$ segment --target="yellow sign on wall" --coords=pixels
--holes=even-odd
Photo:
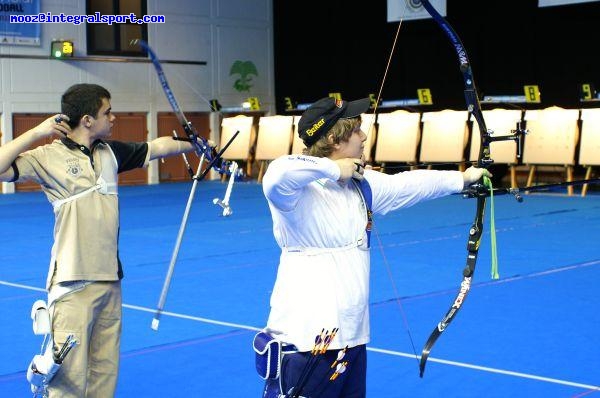
[[[585,101],[586,100],[590,100],[595,99],[595,94],[596,96],[595,90],[592,84],[586,83],[580,85],[581,89],[580,91],[581,93],[580,99]]]
[[[419,104],[426,105],[432,105],[433,103],[431,94],[430,89],[426,88],[420,88],[422,89],[417,89]]]
[[[526,102],[531,103],[540,103],[541,101],[541,96],[538,85],[525,85],[524,88],[525,98]]]
[[[258,97],[250,97],[247,99],[250,104],[250,109],[253,110],[260,110],[260,103]]]
[[[287,111],[293,110],[294,108],[293,103],[291,97],[284,97],[285,109]]]

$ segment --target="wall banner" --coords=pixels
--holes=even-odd
[[[40,32],[41,30],[40,23],[19,22],[15,23],[11,23],[11,16],[16,17],[22,21],[35,21],[40,12],[40,0],[0,0],[0,45],[23,45],[40,46]]]

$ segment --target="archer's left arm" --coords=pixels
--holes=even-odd
[[[164,136],[155,139],[149,142],[150,160],[153,160],[159,158],[167,157],[193,151],[194,149],[193,145],[188,141],[175,140],[173,137]]]
[[[406,171],[392,175],[384,174],[376,171],[366,170],[364,175],[371,186],[373,194],[373,211],[377,214],[385,214],[390,211],[404,207],[408,207],[423,201],[437,198],[460,192],[464,189],[465,180],[462,173],[458,171],[423,170]]]

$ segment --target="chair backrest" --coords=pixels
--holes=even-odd
[[[375,161],[380,163],[385,162],[398,162],[417,163],[417,150],[420,138],[420,123],[421,115],[417,113],[399,110],[389,113],[382,113],[378,115],[378,127],[376,148],[375,155]]]
[[[371,162],[371,156],[373,145],[375,141],[377,135],[375,123],[375,114],[365,114],[367,113],[361,115],[361,129],[367,136],[364,146],[363,157],[366,162]]]
[[[289,154],[293,131],[293,116],[264,116],[259,119],[258,134],[255,160],[272,160],[280,156]]]
[[[529,132],[525,139],[525,144],[523,152],[523,163],[535,165],[571,165],[575,164],[575,152],[578,136],[578,129],[579,109],[565,109],[558,107],[550,107],[542,110],[529,110],[525,112],[526,127]]]
[[[509,133],[516,128],[518,123],[522,117],[522,111],[518,110],[495,109],[482,111],[487,129],[492,130],[495,136],[500,136],[513,135]],[[509,141],[498,141],[490,143],[490,148],[493,159],[495,163],[512,164],[517,164],[517,143],[511,140]],[[474,161],[478,159],[481,142],[478,122],[474,119],[471,135],[471,143],[469,160]]]
[[[582,125],[579,158],[579,165],[594,166],[600,165],[600,109],[596,108],[597,109],[583,109],[581,112]]]
[[[223,159],[248,159],[251,145],[253,122],[253,116],[238,115],[233,117],[224,117],[221,123],[220,148],[221,148],[228,142],[236,131],[240,131],[238,135],[223,154]]]
[[[294,116],[293,131],[293,140],[291,154],[302,154],[303,150],[305,146],[303,142],[300,138],[298,134],[298,123],[300,119],[301,116]]]
[[[462,162],[464,159],[464,152],[468,137],[468,131],[467,120],[469,115],[467,111],[444,110],[436,112],[425,112],[422,116],[422,135],[420,157],[420,162]]]

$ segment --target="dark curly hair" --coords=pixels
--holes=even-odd
[[[78,126],[82,116],[89,115],[96,118],[99,110],[102,107],[102,98],[111,99],[109,91],[103,87],[95,84],[76,84],[66,90],[61,99],[61,113],[67,115],[70,120],[68,123],[71,128]]]

